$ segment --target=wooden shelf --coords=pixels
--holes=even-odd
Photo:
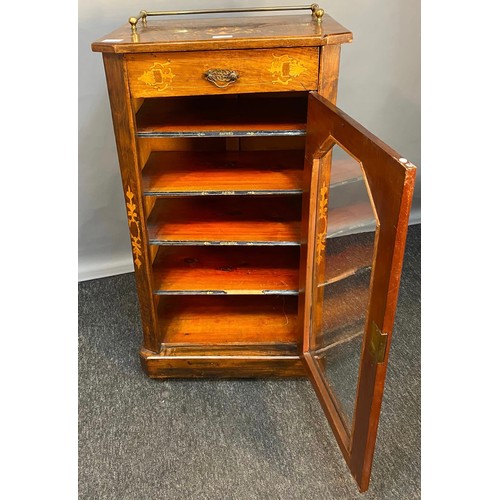
[[[297,297],[284,296],[280,297],[274,296],[199,296],[195,297],[174,296],[170,297],[161,297],[158,307],[158,314],[162,344],[201,344],[210,345],[296,343],[298,339]]]
[[[364,180],[360,164],[352,158],[347,159],[333,159],[330,180],[330,187],[338,187],[353,182],[358,182]]]
[[[368,305],[371,267],[359,269],[360,270],[348,278],[328,285],[324,287],[324,300],[322,310],[322,315],[320,349],[329,349],[339,344],[347,342],[364,333],[366,312]]]
[[[377,228],[372,207],[369,202],[358,202],[351,205],[341,207],[333,210],[329,210],[328,217],[328,221],[327,238],[332,238],[362,232],[373,231]]]
[[[236,97],[228,96],[207,96],[156,98],[146,99],[136,115],[136,128],[138,137],[197,137],[204,136],[227,137],[299,135],[306,135],[307,95],[275,98],[271,96],[248,95]]]
[[[371,266],[374,255],[374,232],[365,232],[336,238],[327,241],[326,250],[326,265],[324,281],[318,286],[324,286],[339,281],[348,277],[363,269]]]
[[[145,195],[167,196],[182,195],[209,195],[288,194],[300,194],[302,190],[303,168],[303,151],[242,151],[218,152],[192,151],[152,152],[143,170],[143,190]]]
[[[303,149],[291,150],[253,151],[152,151],[143,170],[143,191],[146,196],[217,195],[274,194],[298,194],[302,192],[303,166]],[[354,182],[362,182],[363,178],[359,165],[355,160],[344,160],[335,162],[335,167],[332,171],[330,187],[335,188]]]
[[[167,245],[300,245],[301,196],[239,197],[204,196],[187,198],[182,197],[162,198],[157,200],[148,220],[148,231],[150,244]]]
[[[222,294],[226,295],[279,294],[298,294],[299,252],[298,247],[198,247],[175,247],[161,247],[158,251],[153,266],[154,293],[162,295],[174,294],[193,295],[205,295]]]

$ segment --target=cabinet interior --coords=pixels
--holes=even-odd
[[[307,91],[252,94],[133,99],[139,160],[152,266],[152,278],[162,351],[171,355],[193,352],[206,355],[212,349],[223,349],[226,354],[236,354],[242,351],[265,355],[297,354],[303,336],[299,328],[298,310],[304,156],[307,124]],[[364,180],[357,161],[346,159],[337,163],[330,176],[329,197],[332,201],[328,221],[326,263],[324,279],[320,286],[342,286],[342,280],[351,280],[371,264],[372,254],[368,243],[365,247],[363,238],[349,236],[367,228],[366,222],[372,214],[371,206],[357,197],[356,191],[364,188]],[[358,286],[346,286],[342,293],[359,294]],[[355,253],[341,251],[343,247],[352,245]],[[332,250],[334,240],[339,242],[340,251]],[[337,310],[325,304],[325,312]]]

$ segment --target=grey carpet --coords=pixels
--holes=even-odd
[[[141,341],[139,313],[133,274],[129,274],[79,283],[79,490],[81,499],[344,499],[420,499],[420,225],[410,227],[384,400],[370,488],[366,494],[359,494],[308,380],[181,380],[157,381],[148,379],[141,370],[137,354]]]

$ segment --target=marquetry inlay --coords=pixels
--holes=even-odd
[[[316,253],[316,257],[317,265],[321,265],[320,264],[323,258],[326,247],[326,236],[328,225],[328,199],[329,187],[324,181],[320,191],[320,197],[318,209],[318,223]]]
[[[134,195],[131,190],[129,185],[126,195],[126,197],[128,200],[126,204],[129,229],[135,265],[139,268],[141,267],[142,261],[141,262],[142,251],[140,233],[140,223],[138,219],[138,215],[136,211],[137,206],[133,201]],[[134,235],[134,231],[132,231],[132,227],[134,224],[136,235]]]
[[[281,56],[273,56],[274,59],[269,70],[274,78],[272,82],[286,85],[294,78],[301,75],[307,69],[300,60],[291,57],[287,55],[283,55]]]
[[[138,79],[141,81],[145,83],[145,84],[154,88],[158,91],[162,91],[168,88],[172,81],[175,76],[170,67],[170,62],[160,63],[156,62],[146,71]]]

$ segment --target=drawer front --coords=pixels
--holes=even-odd
[[[292,48],[212,51],[208,52],[182,52],[147,54],[126,54],[128,78],[132,97],[182,96],[187,95],[284,91],[289,90],[317,90],[319,52],[317,46],[316,47]]]

